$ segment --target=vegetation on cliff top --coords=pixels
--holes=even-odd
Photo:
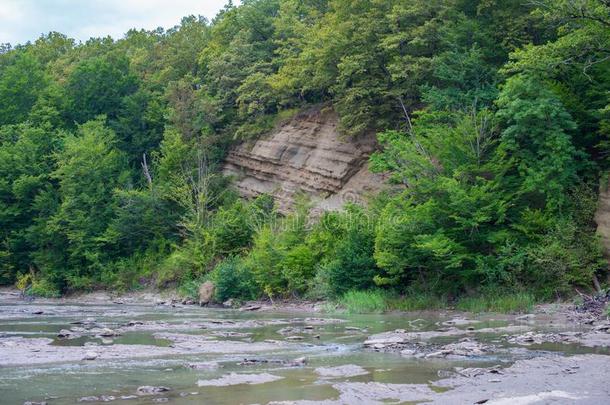
[[[283,0],[244,0],[237,8],[230,4],[212,21],[190,16],[170,30],[130,31],[121,39],[93,38],[81,44],[55,31],[25,44],[0,48],[0,284],[22,283],[41,296],[92,288],[135,289],[143,285],[178,286],[187,293],[204,278],[216,281],[218,299],[298,296],[314,298],[340,297],[356,306],[365,296],[354,291],[369,290],[375,310],[388,304],[382,298],[408,294],[407,306],[433,305],[460,297],[518,293],[530,302],[570,294],[574,287],[591,288],[595,279],[605,280],[607,268],[594,232],[593,214],[599,175],[607,170],[610,132],[610,6],[603,0],[543,0],[532,3],[496,0],[401,1]],[[370,169],[390,173],[391,188],[364,207],[353,205],[310,222],[306,197],[288,217],[279,216],[267,195],[248,202],[237,197],[218,169],[226,151],[234,142],[259,136],[289,111],[321,103],[333,105],[346,136],[375,131],[381,148],[371,159]],[[473,299],[460,301],[467,307],[482,305]],[[499,297],[497,307],[513,305]]]

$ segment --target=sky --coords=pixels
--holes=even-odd
[[[149,30],[159,27],[170,28],[179,23],[182,17],[188,15],[203,15],[211,20],[223,6],[227,0],[0,0],[0,43],[10,43],[14,45],[34,40],[50,31],[58,31],[83,42],[91,37],[101,37],[109,35],[116,39],[121,37],[131,28],[143,28]]]

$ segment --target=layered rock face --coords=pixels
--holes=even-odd
[[[600,190],[597,210],[595,216],[595,222],[598,224],[597,231],[601,238],[602,244],[604,248],[605,257],[610,261],[610,175],[604,184],[601,185]]]
[[[299,192],[304,192],[311,196],[315,207],[322,210],[332,210],[339,209],[347,202],[361,202],[367,194],[378,191],[383,183],[383,176],[370,173],[367,166],[368,157],[375,148],[375,138],[371,135],[355,139],[342,137],[337,130],[337,116],[332,112],[322,112],[318,108],[297,114],[290,121],[279,126],[268,135],[254,142],[245,143],[233,149],[225,160],[224,173],[235,177],[235,185],[242,196],[253,197],[265,193],[274,196],[281,212],[288,212],[294,204],[294,199]]]

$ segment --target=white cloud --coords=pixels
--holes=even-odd
[[[83,42],[92,36],[99,37],[109,35],[118,39],[131,28],[154,29],[158,27],[170,28],[179,23],[182,17],[189,15],[203,15],[211,20],[223,6],[227,0],[0,0],[0,43],[8,42],[15,44],[34,40],[42,34],[52,31],[58,31]]]

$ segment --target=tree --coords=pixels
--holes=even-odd
[[[104,117],[79,125],[77,134],[70,134],[65,137],[63,150],[57,154],[57,167],[52,176],[58,182],[61,201],[58,211],[48,225],[53,232],[64,237],[68,241],[66,269],[56,277],[61,281],[67,281],[70,287],[88,287],[100,270],[104,259],[103,236],[114,214],[113,193],[115,188],[125,184],[127,177],[125,156],[116,147],[116,134],[104,125]],[[48,269],[57,273],[63,269]]]
[[[117,119],[121,110],[123,98],[137,90],[137,80],[129,70],[129,61],[124,55],[109,55],[93,57],[82,61],[76,66],[68,79],[67,88],[70,99],[69,116],[77,123],[83,123],[94,118],[100,114],[104,114],[110,119]]]
[[[19,123],[24,121],[35,102],[40,92],[46,85],[47,80],[41,65],[35,57],[26,52],[18,51],[7,65],[3,66],[0,63],[0,125]]]
[[[479,113],[423,112],[418,114],[409,133],[390,131],[380,135],[379,139],[384,149],[371,157],[373,170],[390,171],[394,182],[408,187],[396,194],[382,210],[376,232],[374,256],[378,265],[385,273],[376,278],[377,284],[405,286],[416,281],[422,288],[457,292],[493,276],[482,273],[479,264],[488,253],[493,252],[493,241],[498,238],[501,231],[497,226],[504,221],[507,205],[505,197],[495,184],[492,158],[496,139],[490,112],[483,111]]]
[[[53,155],[59,146],[59,134],[47,127],[37,127],[27,124],[20,124],[0,127],[0,251],[3,257],[0,266],[0,277],[6,282],[13,281],[17,272],[26,273],[34,264],[33,254],[37,246],[34,230],[38,221],[48,215],[41,202],[44,195],[52,192],[53,186],[50,174],[54,169]]]
[[[502,177],[505,187],[513,192],[514,197],[520,205],[558,210],[565,204],[567,191],[577,181],[578,158],[583,157],[572,144],[571,134],[575,131],[576,125],[556,95],[546,88],[539,78],[521,75],[510,78],[504,86],[497,101],[498,109],[497,116],[503,128],[498,150],[499,158],[506,169]]]

